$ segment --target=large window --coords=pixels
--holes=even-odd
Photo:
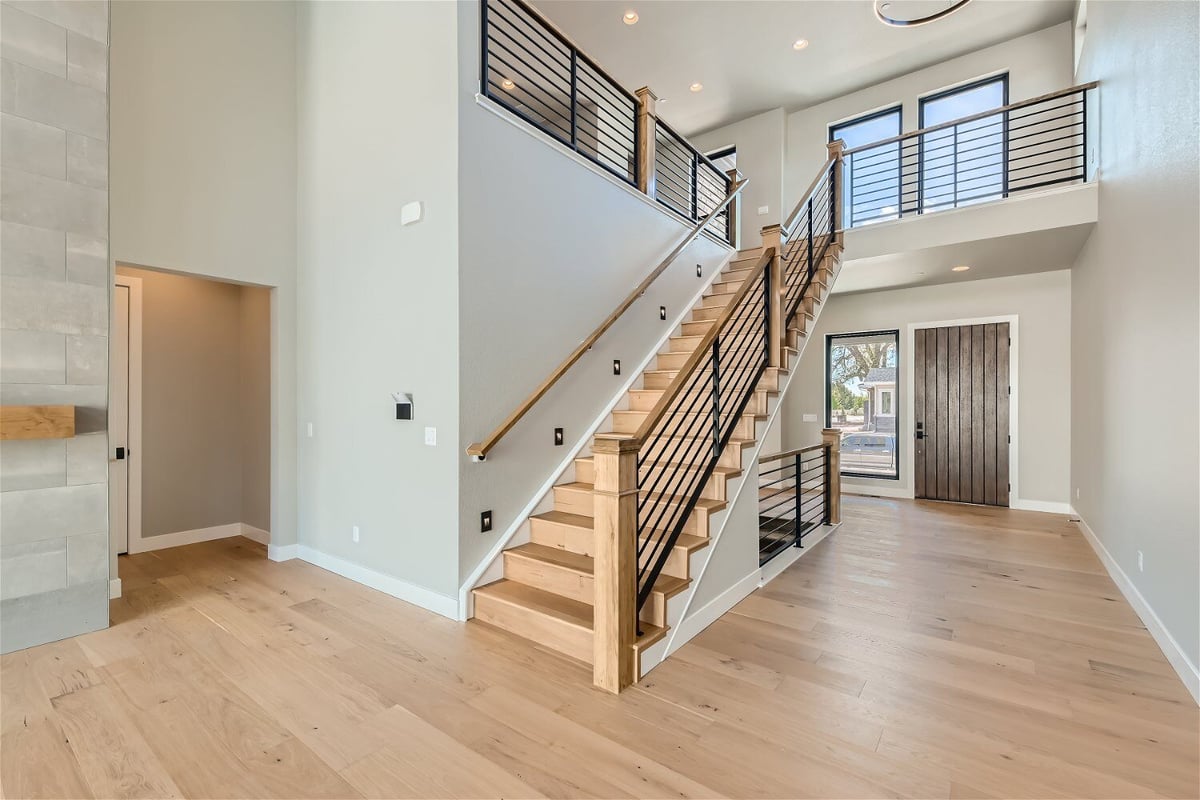
[[[1002,198],[1007,194],[1006,163],[1007,114],[999,113],[922,135],[920,145],[921,156],[920,207],[924,213]],[[1004,74],[921,98],[919,127],[923,129],[1006,105],[1008,101],[1008,77]]]
[[[841,471],[843,475],[892,479],[899,478],[898,431],[898,330],[889,330],[829,335],[826,340],[827,369],[826,426],[841,431]]]
[[[898,218],[900,209],[901,175],[901,143],[894,142],[855,155],[845,163],[845,178],[847,190],[843,192],[844,201],[843,216],[849,227]],[[851,120],[831,125],[829,131],[830,142],[841,139],[849,149],[896,137],[901,133],[901,107],[897,106]]]

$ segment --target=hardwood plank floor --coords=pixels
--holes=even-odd
[[[616,697],[591,689],[588,667],[480,623],[457,624],[298,561],[270,563],[262,547],[242,538],[121,558],[124,597],[113,603],[111,629],[0,658],[0,782],[4,797],[793,797],[1198,797],[1198,709],[1075,527],[1063,517],[988,508],[845,497],[842,528],[767,586],[752,595],[630,690]]]

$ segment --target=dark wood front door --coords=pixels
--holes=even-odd
[[[914,342],[915,494],[917,498],[1002,506],[1009,505],[1009,323],[916,329]]]

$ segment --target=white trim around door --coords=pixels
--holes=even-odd
[[[142,547],[142,460],[142,347],[143,331],[142,327],[143,291],[141,278],[117,274],[113,285],[127,288],[129,292],[127,404],[127,429],[125,442],[109,441],[109,463],[115,463],[115,447],[124,446],[127,469],[127,516],[126,523],[128,531],[127,553],[143,552],[146,548]],[[115,537],[110,537],[112,547],[116,546]]]

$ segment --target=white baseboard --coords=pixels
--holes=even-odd
[[[1070,504],[1065,502],[1042,501],[1038,500],[1030,500],[1018,498],[1013,498],[1010,502],[1010,508],[1017,510],[1022,510],[1069,515],[1073,514],[1073,510]]]
[[[914,494],[912,490],[896,486],[894,481],[881,481],[879,485],[871,484],[859,484],[847,483],[847,479],[843,477],[841,483],[841,493],[862,496],[875,496],[896,499],[914,499]]]
[[[239,522],[199,529],[183,531],[146,537],[136,540],[131,539],[129,546],[129,553],[137,553],[192,544],[235,536],[243,535],[243,524]]]
[[[451,619],[458,620],[459,606],[456,598],[447,596],[340,558],[324,553],[306,545],[301,544],[292,546],[297,548],[297,557],[304,561],[379,591]]]
[[[273,561],[280,562],[291,560],[299,556],[299,544],[283,545],[277,545],[267,544],[267,551],[268,558]]]
[[[1196,702],[1200,706],[1200,671],[1166,628],[1156,613],[1085,520],[1079,517],[1079,527],[1085,538],[1096,552],[1105,568],[1143,623]]]
[[[676,651],[727,612],[739,602],[758,588],[762,569],[757,568],[681,621],[677,629],[677,635],[670,640],[679,643],[663,655],[665,657]]]
[[[241,535],[258,543],[269,546],[270,542],[270,534],[268,531],[254,527],[245,523],[241,523]]]
[[[120,578],[116,578],[109,581],[109,594],[110,600],[120,598],[122,593],[122,583]]]

